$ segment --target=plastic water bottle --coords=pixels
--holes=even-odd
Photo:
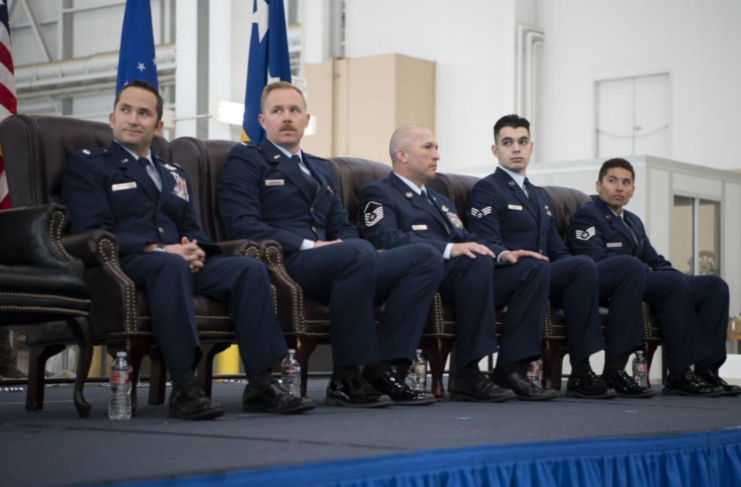
[[[543,373],[543,362],[541,358],[535,361],[528,364],[526,372],[527,377],[530,381],[532,383],[539,387],[542,387]]]
[[[411,365],[407,379],[407,384],[413,391],[426,391],[427,383],[427,362],[421,350],[417,349],[414,361]]]
[[[131,367],[127,364],[126,353],[123,351],[116,354],[116,358],[111,368],[110,383],[112,396],[109,406],[109,419],[116,420],[129,420],[131,417],[131,388],[130,377]]]
[[[295,357],[296,349],[289,349],[288,354],[282,362],[282,384],[284,389],[293,396],[297,397],[301,397],[301,366]]]
[[[648,387],[648,363],[646,359],[643,355],[643,351],[636,351],[634,359],[632,363],[633,373],[633,377],[636,383],[642,387]]]

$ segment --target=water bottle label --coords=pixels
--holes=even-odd
[[[418,377],[422,377],[426,376],[427,372],[427,369],[426,364],[422,363],[415,365],[415,373]]]
[[[129,373],[126,371],[112,371],[110,381],[111,385],[125,385],[129,383]]]

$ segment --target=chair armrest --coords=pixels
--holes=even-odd
[[[101,230],[92,230],[75,234],[70,234],[62,237],[61,242],[64,248],[69,254],[82,260],[86,268],[98,267],[104,265],[106,261],[106,255],[102,250],[101,246],[112,248],[114,255],[118,255],[118,248],[114,234]]]
[[[277,311],[278,317],[283,333],[289,335],[299,335],[304,333],[304,302],[302,289],[288,274],[284,265],[282,248],[277,242],[270,240],[263,240],[259,242],[261,259],[267,266],[271,282],[275,288],[278,302]]]
[[[57,204],[48,204],[39,206],[18,208],[0,211],[0,264],[19,266],[26,266],[46,268],[70,269],[74,260],[65,250],[60,241],[62,233],[68,223],[68,213],[64,206]]]
[[[213,244],[221,249],[223,255],[242,255],[260,260],[260,244],[257,242],[249,240],[233,240]]]

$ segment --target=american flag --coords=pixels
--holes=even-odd
[[[17,113],[17,105],[13,62],[10,47],[10,35],[8,6],[6,0],[0,0],[0,121],[9,116]],[[10,198],[2,154],[2,150],[0,147],[0,210],[10,208]]]

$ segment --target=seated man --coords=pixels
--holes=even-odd
[[[395,131],[389,143],[393,172],[387,179],[372,182],[360,194],[360,227],[362,235],[381,249],[393,249],[422,244],[436,250],[445,260],[445,273],[439,291],[443,300],[454,304],[458,329],[456,344],[457,376],[450,390],[452,400],[491,402],[511,398],[510,388],[521,400],[547,400],[557,397],[557,393],[532,384],[526,377],[525,367],[541,355],[542,333],[547,302],[549,267],[542,256],[535,254],[517,266],[500,266],[495,270],[495,254],[476,236],[466,231],[451,201],[425,186],[435,175],[439,158],[438,145],[431,131],[424,126],[404,126]],[[497,351],[495,331],[495,303],[508,306],[493,382],[479,371],[479,360]]]
[[[729,385],[719,377],[718,372],[726,357],[725,342],[729,303],[729,287],[720,277],[711,275],[686,277],[655,251],[649,240],[640,217],[623,209],[634,194],[635,173],[631,164],[623,159],[610,159],[601,166],[596,187],[599,197],[575,212],[568,230],[568,243],[572,253],[587,255],[599,263],[625,256],[633,257],[643,264],[645,288],[643,298],[654,311],[663,333],[669,374],[662,393],[668,395],[709,396],[741,394],[741,387]],[[693,363],[695,367],[694,373],[690,368]]]
[[[624,257],[596,264],[588,256],[571,256],[557,231],[550,199],[545,191],[532,185],[525,175],[533,149],[528,120],[515,115],[508,115],[498,120],[494,127],[494,144],[491,150],[500,163],[494,173],[478,182],[473,188],[469,202],[468,228],[485,240],[498,254],[498,262],[520,265],[522,252],[534,252],[549,257],[551,272],[549,299],[553,305],[563,308],[572,370],[567,386],[566,395],[589,399],[603,399],[618,396],[639,398],[652,396],[653,392],[640,386],[624,370],[631,353],[643,347],[642,299],[643,291],[642,267],[634,258]],[[610,305],[605,368],[601,379],[594,373],[589,362],[590,355],[605,348],[600,327],[599,303]]]
[[[227,157],[219,186],[219,206],[229,238],[274,239],[283,247],[288,274],[298,283],[309,298],[329,303],[334,370],[327,389],[326,404],[353,407],[373,407],[394,404],[418,405],[435,403],[432,394],[414,391],[396,379],[391,366],[408,368],[415,354],[435,291],[442,276],[442,259],[427,246],[380,253],[368,242],[359,239],[357,229],[349,223],[329,162],[302,152],[300,143],[309,121],[305,100],[300,90],[290,83],[278,82],[266,85],[262,97],[262,113],[258,118],[268,137],[259,144],[237,145]],[[376,333],[373,307],[374,301],[385,301],[380,328]],[[365,365],[361,376],[358,368]]]
[[[152,85],[142,81],[134,81],[122,88],[116,98],[110,120],[114,141],[107,149],[94,149],[75,152],[66,166],[62,182],[62,201],[70,208],[72,232],[99,229],[108,231],[116,236],[121,267],[128,277],[147,294],[154,336],[174,383],[169,402],[169,415],[183,419],[211,419],[225,414],[222,406],[206,396],[195,377],[194,370],[202,354],[192,304],[192,293],[227,301],[242,359],[249,382],[244,395],[244,407],[278,413],[300,413],[314,408],[310,400],[290,396],[272,377],[271,366],[288,353],[272,304],[272,295],[266,267],[257,260],[236,256],[222,256],[198,226],[191,199],[188,175],[180,168],[152,154],[150,147],[154,134],[162,129],[162,99]]]

